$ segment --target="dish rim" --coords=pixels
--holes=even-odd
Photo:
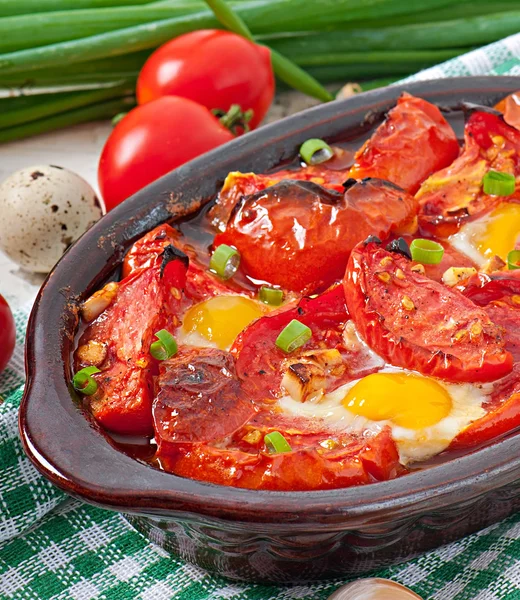
[[[355,123],[369,123],[405,90],[442,105],[442,96],[464,95],[493,97],[520,89],[520,77],[484,76],[414,82],[371,91],[344,100],[318,106],[266,126],[216,149],[168,174],[135,195],[109,213],[73,244],[46,279],[39,292],[29,319],[25,354],[27,381],[21,404],[19,422],[22,441],[29,458],[46,478],[71,495],[107,508],[152,515],[196,514],[226,520],[247,521],[248,525],[285,522],[293,529],[311,524],[330,527],[346,521],[354,527],[391,518],[401,518],[474,499],[486,492],[520,479],[520,456],[515,456],[520,433],[448,462],[392,480],[357,487],[304,492],[278,492],[243,489],[186,479],[155,469],[126,455],[112,446],[71,399],[75,395],[70,385],[70,348],[74,341],[69,331],[78,324],[78,303],[98,286],[121,261],[125,251],[132,242],[154,226],[182,215],[187,206],[199,204],[208,197],[209,179],[215,188],[230,164],[271,163],[271,168],[289,158],[288,145],[293,149],[309,136],[335,138],[318,134],[345,120]],[[188,198],[184,191],[195,178],[198,195]],[[110,475],[96,466],[100,462],[111,465]],[[74,444],[79,438],[82,442],[82,455]],[[81,274],[75,267],[83,256]],[[42,420],[40,411],[44,406],[48,410]],[[199,172],[205,173],[205,179],[200,181]]]

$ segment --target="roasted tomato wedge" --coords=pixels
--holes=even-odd
[[[366,352],[353,340],[350,344],[344,335],[344,327],[348,317],[342,285],[338,285],[318,297],[302,299],[297,306],[282,310],[257,320],[243,331],[237,338],[231,350],[236,357],[237,374],[243,380],[243,390],[251,397],[258,401],[275,398],[281,395],[281,387],[282,379],[286,373],[302,379],[302,388],[306,382],[311,385],[313,379],[329,390],[345,382],[370,373],[383,366],[383,363],[375,362],[367,359]],[[287,355],[274,344],[280,333],[295,318],[312,329],[312,338],[299,350]],[[306,368],[311,369],[312,377],[305,377]],[[312,389],[302,389],[301,394],[312,393]]]
[[[374,242],[361,244],[353,251],[347,268],[344,285],[348,310],[361,336],[374,351],[392,364],[451,381],[483,382],[498,379],[512,370],[512,355],[506,351],[502,328],[494,324],[483,309],[477,306],[458,291],[444,286],[413,270],[413,263],[403,256],[389,252]]]
[[[158,392],[153,407],[153,414],[157,441],[162,452],[166,443],[218,441],[231,434],[244,425],[255,413],[254,404],[242,394],[240,381],[236,375],[233,357],[227,352],[213,348],[186,348],[171,359],[161,363],[156,384]]]
[[[220,231],[224,231],[234,209],[243,196],[248,196],[265,189],[283,180],[310,181],[327,188],[342,192],[347,171],[343,172],[334,170],[329,170],[324,166],[318,165],[316,166],[308,166],[295,170],[285,170],[267,175],[261,175],[250,173],[231,172],[227,177],[214,205],[208,213],[212,225]]]
[[[223,243],[236,247],[241,255],[241,265],[246,274],[256,279],[265,280],[296,292],[311,293],[324,290],[343,276],[348,257],[354,245],[372,232],[383,238],[395,231],[413,227],[416,211],[415,200],[409,194],[387,182],[375,179],[368,179],[361,182],[351,181],[343,193],[328,189],[311,182],[283,181],[250,196],[243,197],[233,213],[224,233],[216,235],[215,246]]]
[[[89,397],[91,411],[96,420],[107,429],[118,433],[147,435],[153,432],[151,410],[153,395],[152,377],[157,373],[157,362],[149,353],[150,344],[155,340],[155,333],[162,329],[173,330],[178,326],[181,292],[185,285],[187,265],[186,257],[177,251],[167,253],[169,247],[159,254],[156,248],[144,262],[150,266],[138,269],[121,281],[113,301],[87,328],[80,340],[75,356],[76,368],[96,365],[102,371],[94,376],[99,386],[95,394]]]
[[[131,248],[125,257],[122,270],[122,276],[126,277],[130,274],[149,267],[153,264],[157,257],[169,245],[176,247],[181,245],[182,239],[177,231],[166,223],[157,227],[137,241]],[[183,248],[189,257],[189,263],[185,288],[187,298],[195,302],[216,295],[239,291],[241,293],[247,293],[237,285],[229,285],[209,272],[207,268],[198,261],[196,254],[190,247]]]
[[[484,308],[492,321],[498,325],[502,326],[505,332],[504,337],[506,344],[506,348],[513,356],[516,361],[520,361],[520,271],[507,272],[499,272],[488,275],[481,273],[472,277],[461,286],[462,293],[476,304]]]
[[[356,154],[355,163],[350,171],[349,176],[356,179],[374,177],[388,180],[414,194],[425,179],[438,170],[450,164],[457,157],[459,150],[457,139],[451,127],[443,117],[437,107],[422,99],[403,93],[394,108],[390,110],[386,119]]]
[[[520,132],[506,123],[500,114],[489,109],[472,111],[465,126],[465,146],[461,155],[449,166],[437,172],[424,182],[416,196],[420,206],[419,217],[420,228],[429,234],[446,237],[456,232],[462,223],[492,211],[498,204],[504,201],[504,197],[484,194],[482,183],[485,174],[490,170],[514,174],[517,178],[520,174]],[[511,196],[507,197],[507,201],[520,200],[520,187],[518,183],[515,193]]]
[[[512,372],[503,379],[495,384],[490,398],[484,406],[487,412],[485,416],[472,423],[457,435],[449,446],[448,450],[457,450],[479,446],[514,431],[520,427],[520,364],[516,363]]]
[[[403,472],[395,444],[391,438],[388,429],[373,438],[353,437],[345,439],[339,448],[331,451],[325,451],[319,444],[314,448],[303,448],[280,454],[268,454],[265,450],[257,452],[246,452],[239,450],[213,447],[203,444],[180,445],[175,448],[170,448],[170,453],[161,455],[161,463],[165,469],[178,475],[235,487],[283,491],[303,491],[355,486],[393,477]]]

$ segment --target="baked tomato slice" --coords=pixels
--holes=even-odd
[[[520,201],[520,187],[518,183],[514,194],[506,198],[483,193],[482,181],[489,169],[520,176],[520,132],[506,123],[500,114],[489,109],[472,110],[465,127],[465,144],[463,152],[452,164],[429,177],[422,185],[416,196],[420,206],[419,215],[419,224],[422,231],[435,236],[446,237],[456,232],[463,223],[490,212],[503,201]]]
[[[340,488],[366,484],[382,479],[392,478],[403,472],[396,447],[387,429],[372,438],[353,436],[341,442],[341,447],[332,451],[325,451],[321,446],[297,449],[288,453],[268,454],[265,449],[258,452],[247,452],[231,448],[219,448],[205,444],[178,445],[160,456],[162,468],[177,475],[220,484],[243,488],[282,491],[304,491]]]
[[[436,264],[423,264],[425,275],[431,279],[441,282],[443,274],[451,267],[460,268],[470,268],[468,267],[478,268],[475,262],[465,254],[461,252],[454,247],[446,240],[438,239],[437,242],[443,247],[444,251],[441,261]],[[414,238],[414,236],[404,235],[402,237],[408,246],[410,245]]]
[[[455,133],[436,106],[422,99],[403,93],[394,108],[390,110],[385,120],[377,129],[370,139],[360,148],[355,157],[355,162],[349,173],[349,177],[359,179],[370,177],[385,179],[414,194],[425,179],[438,170],[452,163],[459,153],[459,147]]]
[[[456,436],[447,450],[460,450],[482,445],[510,433],[512,433],[520,427],[520,364],[516,363],[512,372],[494,385],[491,395],[482,407],[486,410],[486,415],[470,424]]]
[[[248,196],[265,189],[283,180],[290,180],[309,181],[340,192],[344,189],[342,184],[346,177],[348,170],[340,171],[327,169],[323,164],[314,166],[307,166],[299,169],[281,170],[271,174],[262,174],[233,172],[229,173],[215,202],[208,213],[211,224],[220,231],[224,231],[234,209],[243,196]]]
[[[295,292],[310,293],[322,291],[343,277],[349,254],[355,245],[372,232],[384,239],[393,232],[414,228],[416,207],[414,198],[392,184],[378,179],[367,179],[361,182],[348,181],[343,192],[327,189],[312,182],[282,181],[264,190],[242,198],[236,207],[224,231],[215,237],[214,246],[225,244],[236,247],[241,255],[241,268],[252,278],[269,282]]]
[[[236,339],[231,350],[236,359],[236,369],[243,386],[243,391],[257,402],[276,398],[283,394],[281,386],[284,375],[294,375],[294,386],[300,385],[302,395],[311,394],[319,389],[311,386],[317,386],[321,389],[330,391],[350,380],[367,375],[381,368],[384,363],[370,358],[356,335],[349,339],[345,334],[345,325],[349,319],[342,285],[337,285],[316,298],[303,298],[297,306],[285,307],[253,322]],[[274,344],[279,334],[294,318],[311,329],[312,337],[305,345],[288,355]]]
[[[451,381],[483,382],[497,380],[512,370],[512,355],[506,351],[502,328],[492,322],[486,312],[460,293],[413,270],[413,262],[402,255],[387,251],[379,244],[372,241],[358,245],[351,255],[344,280],[344,286],[348,310],[361,336],[374,351],[392,364]]]
[[[243,426],[256,412],[255,406],[247,396],[241,393],[241,383],[236,375],[234,361],[230,353],[213,348],[194,348],[186,347],[172,358],[161,363],[156,384],[157,393],[153,406],[153,414],[156,441],[159,447],[159,457],[164,452],[167,445],[185,442],[213,442],[222,440]]]
[[[75,356],[76,368],[94,365],[102,372],[92,375],[98,384],[98,389],[94,395],[88,397],[91,412],[96,420],[107,430],[124,434],[147,435],[153,433],[152,421],[153,377],[157,372],[157,362],[149,352],[150,344],[156,340],[155,333],[164,328],[171,332],[179,325],[178,315],[180,308],[181,294],[186,282],[187,258],[170,245],[159,254],[153,252],[144,262],[151,265],[137,269],[120,282],[113,301],[87,328],[81,337]]]
[[[515,361],[520,361],[520,270],[510,272],[498,272],[488,275],[480,273],[470,278],[460,288],[463,294],[485,310],[492,321],[503,328],[506,348],[512,354]]]

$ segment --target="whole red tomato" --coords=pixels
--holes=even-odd
[[[9,306],[7,302],[1,294],[0,297],[0,373],[4,370],[8,362],[12,355],[15,345],[15,324],[13,316]]]
[[[116,125],[103,148],[98,169],[98,183],[108,211],[143,187],[186,162],[234,138],[233,134],[220,123],[207,108],[188,99],[174,96],[165,96],[132,110]]]
[[[166,95],[175,95],[191,99],[211,109],[219,109],[227,112],[232,104],[238,104],[243,111],[253,109],[253,117],[249,123],[250,129],[258,126],[268,110],[274,95],[275,84],[269,48],[255,44],[231,32],[215,30],[201,30],[182,35],[162,46],[150,56],[141,71],[137,83],[137,100],[142,104]]]

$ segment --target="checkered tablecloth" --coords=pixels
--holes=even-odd
[[[16,352],[7,369],[0,377],[0,544],[0,598],[46,600],[128,600],[136,598],[144,600],[166,600],[172,598],[187,600],[215,600],[219,599],[254,600],[292,599],[313,600],[325,598],[345,580],[312,585],[285,587],[234,584],[212,576],[169,555],[143,538],[118,514],[83,504],[66,496],[40,477],[24,455],[17,433],[17,413],[23,386],[23,339],[27,315],[21,310],[16,313],[18,337]],[[404,564],[377,572],[377,576],[388,577],[407,585],[428,600],[520,600],[520,514],[469,537]],[[421,72],[406,81],[462,75],[491,74],[520,74],[520,34]]]

